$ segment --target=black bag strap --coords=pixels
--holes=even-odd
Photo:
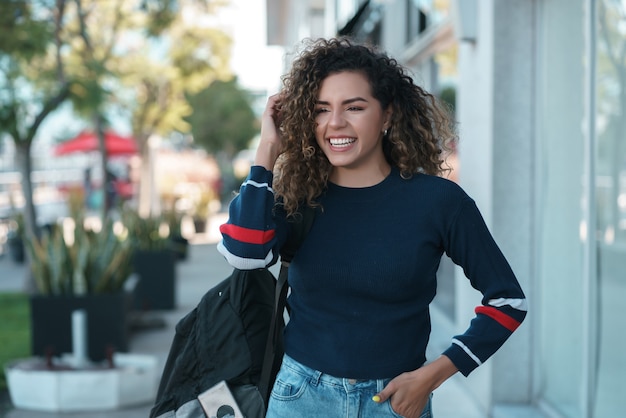
[[[313,222],[315,215],[315,209],[305,205],[296,216],[290,236],[281,251],[281,265],[279,274],[276,285],[274,310],[267,338],[263,364],[261,374],[259,385],[259,390],[267,406],[271,388],[270,386],[277,362],[281,360],[282,354],[276,350],[282,329],[279,325],[282,320],[282,316],[285,309],[288,290],[288,270],[289,264],[299,246],[304,240]]]

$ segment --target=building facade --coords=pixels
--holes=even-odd
[[[267,0],[269,43],[285,46],[288,53],[303,38],[346,34],[378,44],[412,70],[416,80],[436,95],[453,99],[459,128],[457,180],[475,200],[528,295],[531,310],[525,323],[493,358],[464,380],[465,388],[488,417],[619,418],[626,412],[626,397],[617,379],[626,374],[625,336],[621,305],[626,298],[626,48],[626,2],[614,0],[328,0]],[[443,336],[464,330],[480,297],[466,282],[462,271],[443,263],[441,282],[433,317]]]

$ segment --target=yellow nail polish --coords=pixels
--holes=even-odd
[[[372,397],[372,399],[373,401],[378,403],[378,402],[382,401],[381,400],[380,396],[376,395]]]

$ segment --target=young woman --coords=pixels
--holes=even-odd
[[[315,222],[289,268],[291,318],[285,329],[285,357],[271,394],[267,417],[431,417],[430,394],[457,370],[466,375],[492,355],[521,323],[526,313],[525,296],[512,270],[491,235],[473,200],[456,184],[439,176],[447,170],[443,157],[454,139],[453,121],[433,96],[415,84],[404,68],[381,51],[343,39],[312,41],[294,61],[291,71],[283,78],[284,89],[269,99],[262,120],[261,138],[250,173],[230,207],[229,221],[221,228],[223,239],[217,248],[235,268],[246,269],[263,268],[276,262],[298,208],[305,204],[317,208]],[[443,252],[462,267],[472,286],[483,293],[482,303],[465,334],[454,337],[448,349],[437,358],[427,363],[425,353],[431,327],[428,307],[436,293],[436,274]]]

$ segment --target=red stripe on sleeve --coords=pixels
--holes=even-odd
[[[520,322],[493,307],[487,306],[478,306],[475,310],[476,313],[485,315],[493,319],[507,329],[512,332],[516,330],[519,326]]]
[[[274,238],[275,234],[274,230],[266,231],[246,228],[230,224],[222,224],[220,227],[220,232],[233,238],[234,240],[250,244],[265,244]]]

